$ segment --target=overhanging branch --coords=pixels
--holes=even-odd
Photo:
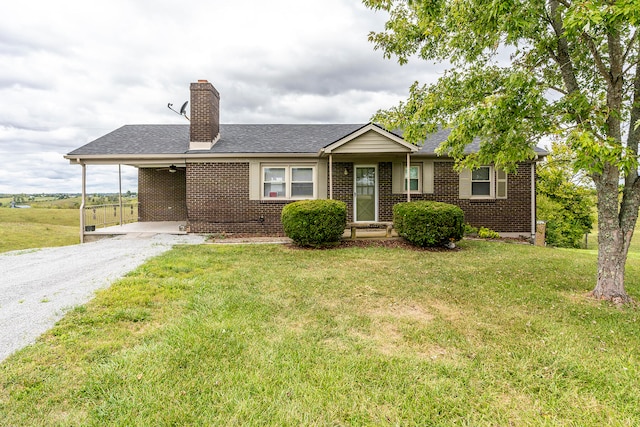
[[[607,82],[612,83],[612,78],[611,74],[607,68],[599,52],[596,47],[592,37],[585,32],[581,33],[581,37],[586,43],[594,59],[595,64],[598,71],[601,75]]]
[[[623,56],[623,63],[626,63],[627,58],[631,51],[635,42],[636,42],[638,34],[638,29],[636,29],[633,35],[629,41],[628,45]]]

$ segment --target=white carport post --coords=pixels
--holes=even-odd
[[[332,153],[329,153],[329,199],[333,199],[333,168]]]
[[[86,199],[86,164],[82,162],[82,192],[80,210],[80,243],[84,243],[85,223],[85,218],[84,211]]]
[[[410,160],[410,152],[407,152],[406,161],[407,165],[405,173],[406,173],[405,179],[405,183],[407,190],[407,202],[411,202],[410,189]]]
[[[121,164],[118,164],[119,180],[119,200],[120,220],[120,226],[124,225],[123,224],[123,210],[122,191],[122,187],[121,168]]]

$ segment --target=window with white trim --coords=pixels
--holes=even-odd
[[[493,166],[482,166],[473,170],[465,168],[460,171],[459,178],[459,199],[507,199],[508,175],[506,172]]]
[[[297,165],[270,165],[262,167],[262,200],[277,199],[311,199],[316,198],[315,189],[315,167],[311,166]]]
[[[411,164],[407,169],[406,163],[404,169],[405,170],[404,183],[404,191],[407,192],[407,187],[408,185],[411,193],[422,193],[422,175],[421,166],[417,164],[415,165]]]
[[[491,166],[482,166],[477,169],[474,169],[471,174],[471,197],[493,197],[493,191],[492,179],[493,175]]]

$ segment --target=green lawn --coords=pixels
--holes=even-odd
[[[79,230],[79,209],[46,209],[42,208],[18,209],[0,208],[0,252],[23,249],[46,247],[61,246],[80,243]]]
[[[595,255],[592,251],[562,250],[496,242],[464,241],[460,251],[430,252],[373,247],[326,250],[302,250],[276,245],[181,246],[145,264],[85,305],[70,312],[59,324],[36,343],[0,364],[0,420],[6,425],[140,425],[415,425],[524,426],[528,425],[633,426],[640,418],[640,333],[638,308],[617,308],[585,298],[595,279]],[[640,262],[628,263],[627,290],[637,300],[640,296]]]

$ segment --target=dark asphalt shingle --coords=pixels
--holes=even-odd
[[[183,125],[125,125],[69,153],[68,156],[97,155],[139,155],[196,153],[211,154],[249,154],[253,153],[262,154],[272,153],[295,154],[316,154],[323,148],[355,132],[368,124],[220,124],[220,138],[210,150],[189,151],[189,124]],[[418,153],[430,155],[450,135],[451,129],[443,129],[428,136]],[[477,151],[479,145],[475,142],[468,147],[467,152]],[[541,149],[535,149],[539,153],[546,153]],[[392,132],[400,137],[399,132]]]
[[[283,124],[221,124],[220,129],[220,138],[210,150],[202,151],[190,151],[193,153],[316,153],[322,148],[358,130],[367,124],[331,124],[309,125]],[[107,134],[69,153],[72,156],[76,155],[163,154],[183,154],[189,152],[189,124],[183,125],[126,125]]]
[[[125,125],[71,152],[67,155],[98,155],[141,154],[183,154],[189,149],[189,125]]]

